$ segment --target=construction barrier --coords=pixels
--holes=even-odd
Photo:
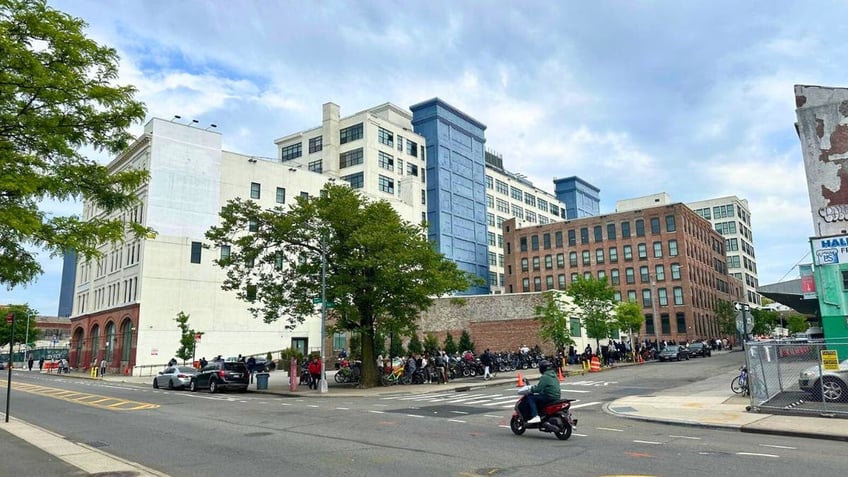
[[[590,369],[590,365],[589,361],[584,359],[584,360],[581,361],[582,366],[584,371],[588,371]]]
[[[600,361],[598,357],[593,355],[591,359],[590,370],[590,372],[598,372],[601,370]]]
[[[90,369],[90,377],[93,378],[97,378],[98,376],[98,368],[94,366],[93,365]]]

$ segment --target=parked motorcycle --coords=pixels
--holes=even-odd
[[[569,439],[573,429],[577,424],[577,419],[573,418],[569,408],[573,399],[563,399],[544,406],[540,406],[538,410],[541,421],[535,424],[527,424],[531,416],[527,395],[530,389],[529,383],[518,391],[521,396],[515,405],[513,414],[510,423],[510,428],[514,434],[521,435],[528,429],[538,429],[543,432],[550,432],[555,434],[558,439],[563,440]]]

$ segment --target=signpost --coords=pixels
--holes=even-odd
[[[821,356],[822,366],[824,370],[831,370],[835,371],[839,370],[839,366],[838,355],[836,350],[820,350]]]
[[[10,324],[9,357],[8,367],[7,390],[5,414],[5,422],[8,423],[9,421],[10,397],[12,372],[13,350],[14,337],[15,317],[15,313],[10,311],[7,315],[7,324]]]

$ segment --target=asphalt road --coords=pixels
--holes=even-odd
[[[562,385],[564,396],[578,399],[573,410],[580,423],[569,441],[558,441],[554,436],[529,429],[523,436],[514,436],[508,427],[515,390],[512,386],[499,386],[459,393],[408,394],[415,387],[400,387],[395,395],[368,398],[286,397],[248,393],[211,394],[156,390],[151,387],[81,380],[64,377],[18,373],[13,383],[11,415],[120,457],[174,476],[261,475],[405,476],[540,475],[597,476],[610,475],[711,476],[727,473],[749,476],[802,475],[836,475],[844,473],[844,443],[741,433],[727,430],[663,425],[615,417],[603,412],[603,405],[621,396],[644,395],[725,372],[730,377],[743,358],[740,352],[704,359],[630,367],[569,378]]]

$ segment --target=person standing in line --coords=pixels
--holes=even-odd
[[[28,371],[32,371],[32,370],[34,364],[34,360],[32,356],[30,356],[27,362],[28,370]]]
[[[100,363],[100,376],[104,376],[106,373],[107,366],[107,362],[105,358],[103,358]]]
[[[488,381],[491,377],[490,372],[491,360],[491,356],[490,351],[487,347],[486,349],[480,358],[482,364],[484,368],[484,374],[483,379]]]
[[[254,375],[256,366],[256,360],[254,356],[250,356],[246,361],[246,366],[250,377],[249,381],[251,385],[253,382]]]
[[[40,372],[43,370],[44,360],[45,362],[44,357],[40,357],[38,365],[39,365],[39,370]]]
[[[310,389],[318,390],[318,383],[321,376],[321,366],[318,355],[313,356],[313,360],[309,363],[308,368],[308,372],[311,378],[309,385]]]

